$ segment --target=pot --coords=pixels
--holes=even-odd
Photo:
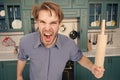
[[[70,32],[69,37],[73,39],[76,39],[78,35],[77,31],[74,30]]]

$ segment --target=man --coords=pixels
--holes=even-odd
[[[70,60],[74,61],[78,61],[78,63],[89,70],[94,74],[96,78],[100,78],[102,77],[104,72],[104,68],[94,65],[88,58],[84,56],[77,46],[73,40],[63,35],[57,33],[60,27],[60,23],[62,22],[63,18],[63,14],[59,6],[59,5],[56,4],[52,2],[43,2],[42,4],[34,7],[32,11],[32,14],[34,18],[38,25],[38,31],[30,34],[25,35],[20,41],[18,58],[17,73],[17,80],[23,80],[22,73],[23,70],[25,66],[26,62],[29,57],[30,61],[30,80],[62,80],[62,74],[67,61]]]

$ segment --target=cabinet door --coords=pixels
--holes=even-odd
[[[3,62],[3,67],[4,77],[3,75],[4,79],[5,80],[16,80],[16,76],[17,62],[15,61],[6,61],[8,62]]]
[[[3,77],[3,66],[1,61],[0,63],[0,80],[4,80]]]
[[[74,80],[91,80],[91,77],[92,73],[85,68],[80,65],[76,62],[74,64]]]
[[[101,22],[104,18],[106,21],[106,28],[109,29],[113,29],[119,27],[119,20],[118,22],[119,18],[119,4],[118,0],[112,1],[113,0],[109,1],[105,0],[107,1],[104,1],[100,0],[102,1],[91,0],[89,3],[89,28],[96,29],[102,28],[99,26],[101,26]]]
[[[78,62],[74,62],[74,80],[92,80],[92,75],[93,75],[90,71],[79,64]],[[94,58],[88,58],[93,62],[94,60]]]
[[[4,3],[0,3],[0,32],[3,32],[7,30],[6,20],[6,16],[5,18],[6,15],[6,12]]]
[[[48,1],[52,1],[58,4],[63,8],[71,8],[71,6],[72,8],[71,3],[72,5],[71,0],[50,0]],[[38,0],[38,3],[40,3],[46,0]]]
[[[9,4],[5,5],[7,6],[7,15],[8,13],[7,18],[8,27],[7,30],[10,31],[21,31],[22,29],[22,25],[21,12],[21,8],[20,4]]]
[[[79,17],[80,15],[80,10],[78,9],[63,9],[63,13],[65,18],[68,17]]]
[[[109,65],[110,63],[109,68],[109,70],[108,77],[109,75],[108,80],[119,80],[120,78],[120,69],[119,71],[120,67],[120,57],[119,56],[117,57],[111,57],[109,60]]]
[[[118,27],[118,3],[106,3],[106,10],[105,15],[106,13],[106,19],[105,17],[106,21],[106,26],[108,27],[112,27],[113,28]]]
[[[21,12],[21,8],[20,3],[4,3],[6,2],[2,3],[2,5],[0,2],[0,32],[21,32],[22,31],[22,27]]]
[[[88,4],[88,0],[72,0],[74,2],[72,2],[73,4],[73,8],[87,8]]]
[[[50,0],[52,1],[59,4],[62,8],[71,8],[72,6],[71,7],[71,3],[72,5],[71,0]]]
[[[26,0],[23,0],[21,1],[22,5],[22,9],[32,9],[32,7],[36,2],[35,1],[37,0],[28,0],[30,1]]]

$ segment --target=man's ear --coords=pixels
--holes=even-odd
[[[35,31],[37,31],[39,27],[38,26],[38,21],[34,21],[34,27]]]

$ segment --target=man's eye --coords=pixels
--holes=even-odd
[[[50,24],[57,24],[57,22],[53,22]]]
[[[40,21],[38,22],[40,23],[44,23],[46,22]]]

